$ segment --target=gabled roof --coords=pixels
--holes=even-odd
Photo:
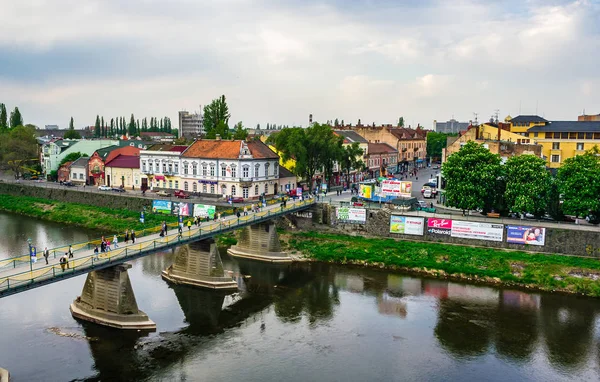
[[[542,123],[549,122],[543,118],[536,115],[520,115],[515,117],[510,120],[511,123],[532,123],[530,122],[537,123]]]
[[[293,173],[286,168],[282,166],[280,166],[279,169],[279,178],[297,177]]]
[[[253,157],[257,159],[279,159],[279,155],[273,151],[265,144],[259,140],[255,140],[247,143],[247,145]]]
[[[368,143],[368,141],[357,133],[357,132],[350,130],[333,130],[336,135],[344,137],[344,143],[352,143],[356,142],[363,143]]]
[[[239,159],[241,151],[244,141],[240,140],[215,140],[201,139],[196,141],[184,152],[182,156],[191,158],[224,159]],[[280,157],[266,145],[259,140],[246,143],[252,157],[256,159],[277,159]]]
[[[184,152],[187,148],[188,150],[188,146],[184,145],[159,144],[155,144],[145,149],[148,151],[153,151],[174,152]]]
[[[397,127],[395,128],[387,128],[388,132],[398,139],[426,139],[426,131],[419,129],[405,128],[401,127]]]
[[[125,168],[140,169],[140,157],[132,155],[118,155],[118,156],[106,163],[105,167],[121,168]]]
[[[542,126],[536,126],[532,127],[527,130],[529,132],[593,132],[600,133],[600,121],[551,121],[547,124]]]
[[[70,167],[87,167],[88,163],[90,158],[86,156],[87,157],[81,157],[79,158],[73,162],[72,163]]]
[[[110,152],[114,150],[119,148],[119,146],[113,145],[96,150],[97,151],[95,151],[102,160],[106,159],[106,158]]]
[[[368,155],[375,154],[399,153],[398,152],[398,151],[387,143],[368,143]]]

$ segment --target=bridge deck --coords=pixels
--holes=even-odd
[[[184,244],[208,238],[253,224],[264,222],[283,215],[308,208],[313,204],[315,200],[294,201],[289,200],[285,209],[277,205],[263,208],[261,212],[253,213],[249,211],[247,216],[231,216],[224,218],[220,221],[203,222],[199,227],[194,225],[191,229],[184,227],[181,238],[177,229],[171,229],[167,235],[162,237],[157,233],[137,238],[135,244],[120,243],[118,247],[104,253],[94,254],[92,249],[81,249],[73,251],[74,255],[68,262],[69,268],[63,271],[60,264],[60,257],[65,253],[59,253],[50,256],[46,266],[43,256],[34,263],[15,263],[14,267],[5,267],[0,270],[0,298],[27,290],[87,273],[91,271],[110,267],[137,258],[149,255],[158,251]]]

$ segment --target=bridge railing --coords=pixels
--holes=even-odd
[[[183,230],[181,234],[177,232],[156,239],[143,241],[100,253],[94,253],[81,257],[69,259],[64,265],[54,264],[24,271],[0,278],[0,292],[51,279],[75,273],[79,273],[105,267],[109,264],[113,263],[117,264],[139,256],[145,253],[149,254],[163,248],[168,248],[179,243],[184,244],[191,241],[239,228],[304,208],[308,205],[314,204],[313,200],[295,202],[288,206],[261,212],[224,221],[213,222],[207,226],[201,226]]]

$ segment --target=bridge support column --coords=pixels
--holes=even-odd
[[[244,227],[239,233],[237,244],[228,249],[228,254],[234,257],[239,257],[252,259],[269,262],[291,262],[292,258],[285,252],[281,252],[281,247],[276,229],[275,223],[271,222],[266,222]]]
[[[82,293],[69,307],[73,317],[106,326],[122,329],[156,330],[156,324],[148,318],[146,314],[138,309],[135,297],[127,271],[132,265],[125,263],[97,271],[89,272]]]
[[[216,243],[213,239],[208,239],[179,247],[176,252],[175,263],[162,272],[163,279],[176,284],[181,284],[211,289],[215,289],[229,291],[235,291],[239,288],[237,284],[231,277],[225,276],[221,260]]]

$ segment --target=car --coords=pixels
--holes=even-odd
[[[232,203],[242,203],[244,202],[244,198],[242,197],[234,197],[231,199]]]
[[[158,196],[169,197],[171,194],[164,191],[159,191],[156,193]]]
[[[119,192],[126,192],[126,190],[122,187],[114,187],[113,186],[112,191]]]
[[[109,186],[105,185],[102,185],[98,187],[98,190],[101,191],[110,191],[113,189]]]
[[[74,187],[76,186],[73,182],[69,181],[65,182],[63,182],[63,185],[69,187]]]
[[[435,169],[439,169],[441,167],[439,165],[435,165],[431,168]]]
[[[190,196],[190,195],[181,190],[177,190],[176,192],[175,190],[174,196],[178,198],[184,199],[188,199]]]
[[[432,189],[428,188],[429,189],[425,189],[423,193],[423,197],[426,198],[431,198],[433,197],[433,193]]]

